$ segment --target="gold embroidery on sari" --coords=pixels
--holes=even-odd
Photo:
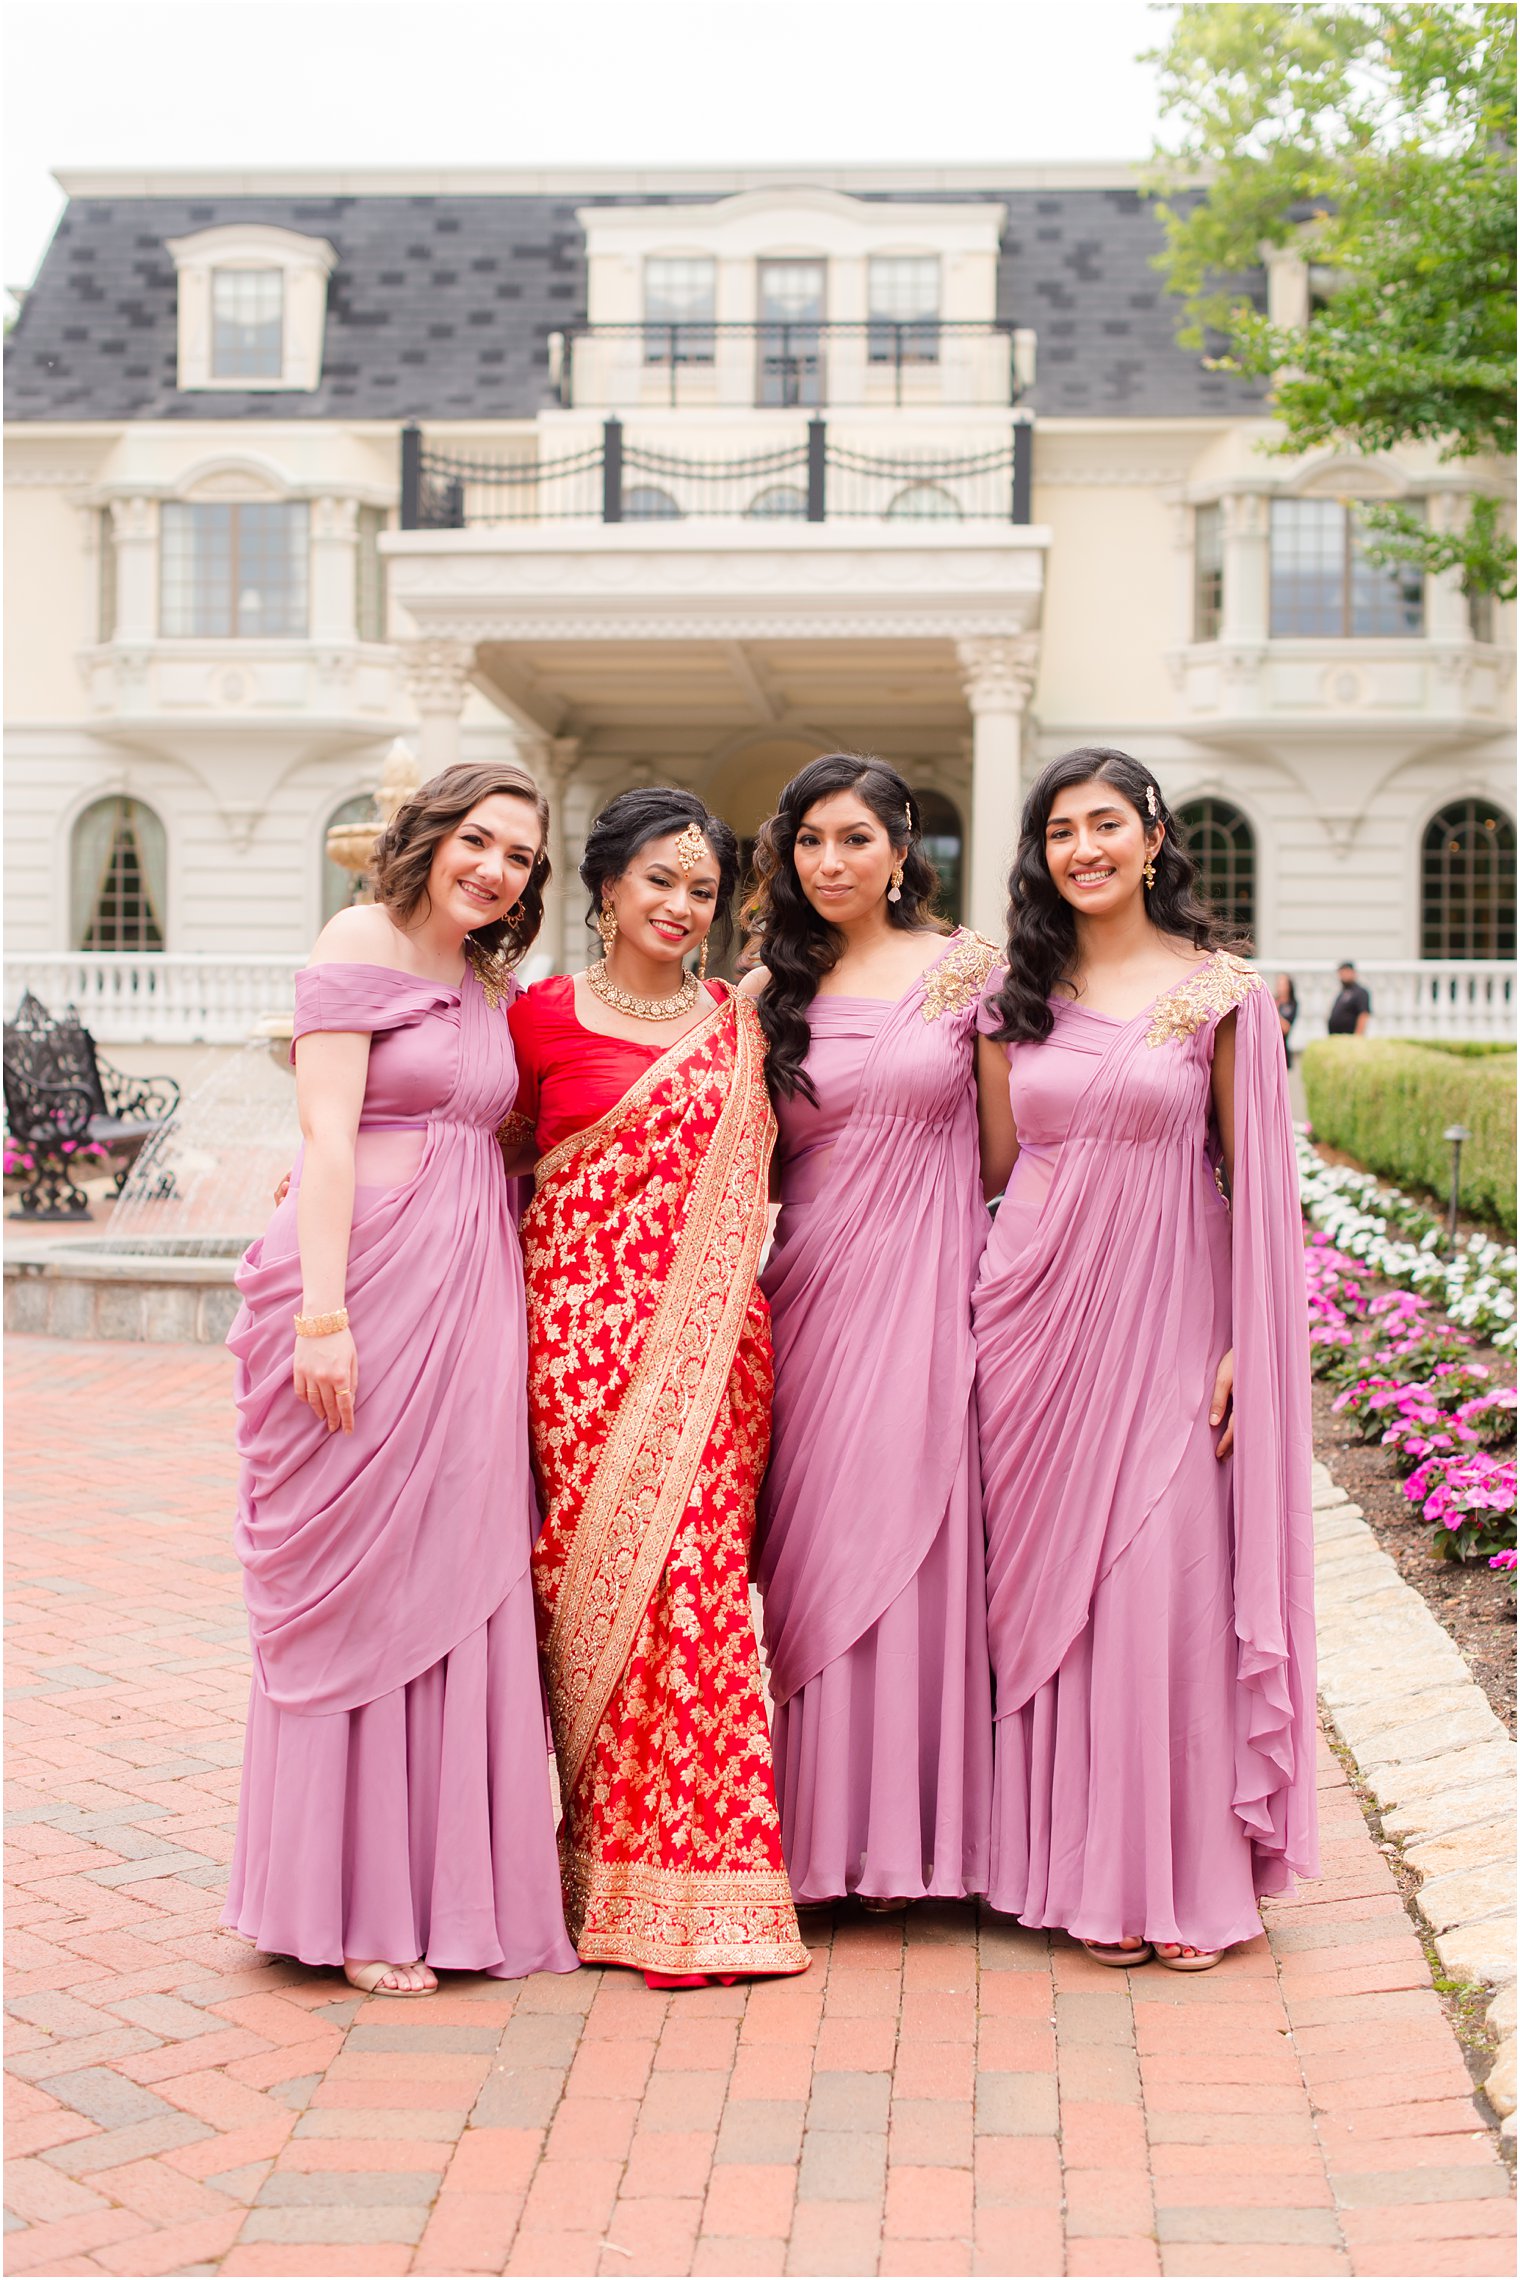
[[[725,1097],[685,1209],[675,1257],[644,1331],[637,1360],[620,1387],[617,1363],[635,1301],[603,1306],[608,1336],[577,1361],[575,1390],[569,1356],[549,1364],[554,1404],[564,1418],[555,1449],[578,1491],[588,1470],[574,1532],[560,1569],[545,1648],[551,1714],[565,1787],[575,1783],[629,1654],[685,1509],[725,1390],[753,1287],[766,1223],[768,1163],[775,1130],[765,1097],[757,1016],[748,1000],[732,999],[736,1022],[734,1070],[694,1070],[690,1082]],[[577,1452],[575,1391],[595,1393],[598,1408],[615,1410],[613,1425],[593,1468]],[[617,1145],[617,1168],[636,1181],[650,1145],[637,1136]],[[590,1161],[579,1170],[587,1204],[594,1205],[605,1182]],[[649,1082],[646,1078],[601,1125],[608,1134]],[[711,1034],[705,1026],[678,1043],[690,1053]],[[571,1229],[592,1217],[569,1197]],[[531,1242],[543,1186],[524,1226]],[[668,1181],[674,1206],[685,1182]],[[547,1307],[555,1311],[560,1295],[551,1283]],[[567,1141],[545,1161],[566,1160]],[[540,1566],[541,1599],[550,1579]]]
[[[676,1973],[734,1971],[789,1974],[805,1969],[810,1957],[796,1930],[797,1919],[785,1870],[769,1869],[717,1873],[666,1868],[652,1862],[577,1864],[566,1884],[567,1921],[576,1917],[575,1944],[583,1961],[632,1963],[634,1967]]]
[[[1250,993],[1264,986],[1254,968],[1229,952],[1217,951],[1199,971],[1156,1000],[1145,1042],[1151,1048],[1192,1036],[1201,1026],[1237,1008]]]
[[[935,1021],[948,1011],[959,1010],[981,996],[991,972],[1002,962],[1003,954],[995,945],[975,932],[968,932],[963,940],[931,968],[925,982],[922,1016],[926,1022]]]
[[[752,1303],[748,1337],[681,1526],[642,1621],[616,1696],[604,1716],[578,1780],[566,1792],[560,1851],[568,1926],[583,1958],[669,1971],[798,1971],[806,1966],[780,1853],[767,1724],[744,1577],[753,1520],[753,1487],[767,1453],[770,1377],[765,1315]],[[736,1578],[738,1589],[722,1589],[719,1578]]]

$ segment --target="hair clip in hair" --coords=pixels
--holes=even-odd
[[[676,859],[683,874],[689,874],[710,850],[707,839],[701,828],[694,822],[683,829],[676,839],[675,846]]]
[[[913,827],[913,822],[911,806],[911,802],[905,802],[905,821],[907,830],[911,834]]]
[[[1158,802],[1156,786],[1153,782],[1148,782],[1146,788],[1146,806],[1149,817],[1154,821],[1158,816]]]

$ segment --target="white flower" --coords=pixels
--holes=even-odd
[[[1329,1235],[1338,1248],[1366,1263],[1390,1283],[1434,1297],[1454,1321],[1484,1337],[1502,1351],[1515,1350],[1517,1251],[1479,1234],[1460,1238],[1453,1257],[1443,1256],[1443,1222],[1414,1199],[1363,1171],[1323,1163],[1301,1128],[1296,1133],[1302,1206],[1306,1219]]]

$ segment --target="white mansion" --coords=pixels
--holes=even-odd
[[[1386,982],[1385,1010],[1455,959],[1487,994],[1466,1016],[1479,1033],[1514,1023],[1500,962],[1514,956],[1513,609],[1472,605],[1457,583],[1372,569],[1347,502],[1363,496],[1419,499],[1433,522],[1460,513],[1472,489],[1506,493],[1511,470],[1414,451],[1383,459],[1271,457],[1260,394],[1176,345],[1177,312],[1152,265],[1160,230],[1127,165],[997,169],[249,175],[81,174],[7,346],[7,875],[11,968],[89,1003],[105,968],[131,974],[142,1034],[154,1034],[155,973],[184,975],[178,1034],[216,1034],[229,974],[283,980],[350,881],[324,855],[328,826],[361,815],[396,737],[430,770],[460,755],[519,754],[551,792],[557,824],[549,960],[576,963],[588,939],[574,867],[589,817],[628,782],[680,780],[751,835],[801,761],[839,745],[889,755],[919,790],[953,910],[996,935],[1020,793],[1039,761],[1077,742],[1120,743],[1154,765],[1222,903],[1317,1007],[1331,964],[1349,954]],[[1279,257],[1260,287],[1280,317],[1307,309],[1307,270]]]

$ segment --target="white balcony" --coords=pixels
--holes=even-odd
[[[279,732],[305,737],[316,731],[362,742],[393,732],[403,715],[401,678],[395,651],[382,645],[296,640],[154,638],[101,644],[79,653],[94,734],[138,740],[149,731],[160,743],[181,731],[214,730],[219,737],[257,741]]]
[[[7,957],[4,962],[4,1011],[10,1017],[22,992],[28,989],[56,1014],[72,1004],[91,1033],[103,1044],[233,1044],[247,1042],[263,1019],[291,1012],[295,973],[306,960],[252,953],[234,958],[169,953],[150,955],[57,952],[45,955]],[[1505,961],[1372,961],[1361,962],[1357,971],[1374,1000],[1373,1034],[1384,1036],[1512,1041],[1516,1038],[1515,966]],[[1290,965],[1301,1006],[1294,1045],[1323,1033],[1338,984],[1332,963],[1262,959],[1256,962],[1269,982],[1283,964]]]
[[[623,413],[660,408],[727,410],[1008,408],[1016,396],[1015,335],[991,323],[930,321],[922,325],[861,322],[690,324],[674,327],[637,323],[596,325],[562,341],[558,349],[561,398],[566,407]]]
[[[1499,1041],[1516,1041],[1515,964],[1503,960],[1399,961],[1358,960],[1357,975],[1372,999],[1371,1035],[1380,1038]],[[1336,966],[1330,962],[1263,958],[1254,961],[1270,985],[1279,971],[1290,970],[1299,1002],[1299,1015],[1290,1040],[1295,1049],[1326,1032],[1329,1012],[1340,987]]]
[[[1317,737],[1454,727],[1468,733],[1489,724],[1497,731],[1513,719],[1514,653],[1494,645],[1413,638],[1282,639],[1246,642],[1220,640],[1190,645],[1169,658],[1185,722],[1202,730],[1216,724],[1232,738],[1280,738],[1301,728]]]
[[[250,953],[233,958],[170,953],[146,955],[59,952],[45,955],[7,957],[4,962],[4,1012],[9,1020],[23,992],[30,991],[56,1016],[73,1006],[86,1029],[102,1044],[243,1044],[250,1040],[262,1020],[292,1012],[295,973],[306,959]]]

